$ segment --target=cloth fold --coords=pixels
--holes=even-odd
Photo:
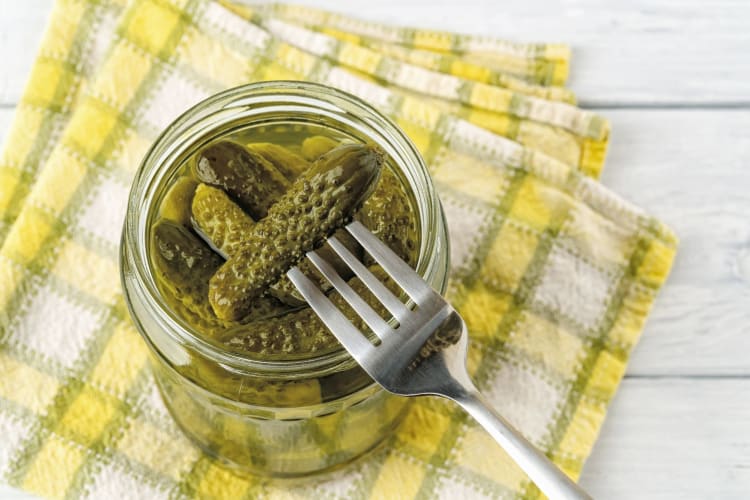
[[[573,106],[573,94],[563,88],[570,53],[565,46],[518,44],[493,39],[379,25],[307,8],[281,5],[248,7],[206,0],[58,0],[0,159],[0,436],[0,480],[50,498],[223,498],[297,496],[412,498],[539,497],[538,491],[483,431],[451,404],[425,398],[418,400],[393,438],[379,451],[338,471],[290,487],[231,473],[193,446],[176,427],[160,402],[148,365],[148,353],[130,321],[122,297],[117,266],[119,238],[130,182],[143,154],[162,129],[186,108],[221,89],[253,81],[287,79],[316,81],[349,91],[381,109],[404,129],[424,155],[445,208],[453,253],[448,297],[467,321],[470,332],[470,372],[496,408],[567,472],[577,478],[594,441],[655,296],[667,277],[677,242],[669,228],[598,184],[610,127],[604,118]]]

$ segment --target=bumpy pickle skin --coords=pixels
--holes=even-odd
[[[199,184],[195,191],[192,204],[192,223],[211,247],[226,259],[238,253],[242,242],[255,223],[237,204],[233,202],[223,190],[204,184]],[[291,307],[299,307],[306,303],[289,279],[284,275],[281,279],[269,287],[269,294]],[[326,245],[318,250],[327,261],[332,263],[337,270],[346,280],[353,276],[350,270]],[[304,259],[300,264],[302,271],[311,276],[324,291],[330,290],[330,284]],[[361,248],[350,234],[342,229],[335,234],[357,257],[361,257]]]
[[[304,140],[301,147],[301,153],[304,158],[309,161],[315,161],[324,154],[337,147],[340,144],[332,138],[320,135],[309,137]]]
[[[231,141],[221,140],[206,147],[197,155],[193,167],[193,173],[201,182],[224,189],[255,221],[265,217],[269,209],[289,189],[290,183],[275,166],[259,154]]]
[[[302,353],[311,353],[323,350],[335,344],[336,340],[326,329],[312,310],[308,308],[286,314],[282,317],[264,319],[252,322],[242,328],[228,329],[220,333],[218,341],[230,351],[245,355],[256,355],[261,357],[278,356],[286,356]]]
[[[206,184],[201,184],[196,188],[192,203],[192,221],[220,254],[225,257],[234,255],[239,251],[239,247],[245,235],[249,233],[255,224],[254,220],[248,215],[222,190]]]
[[[243,316],[255,298],[265,291],[268,286],[279,279],[286,270],[300,260],[306,252],[320,246],[323,240],[348,222],[353,214],[370,194],[379,179],[383,163],[383,153],[371,145],[349,144],[335,148],[318,159],[269,210],[267,217],[257,223],[245,239],[239,252],[224,264],[209,280],[209,300],[217,317],[226,320],[234,320]]]
[[[266,142],[248,143],[247,148],[263,157],[269,162],[274,165],[279,172],[288,180],[292,182],[304,172],[310,165],[306,159],[286,147],[277,144]]]
[[[282,317],[264,319],[251,322],[241,329],[228,329],[221,333],[218,339],[228,350],[240,354],[264,357],[326,351],[337,346],[338,342],[312,309],[306,308],[291,312]],[[349,281],[349,285],[359,295],[383,318],[391,318],[390,314],[359,278],[354,278]],[[336,307],[341,310],[354,326],[364,332],[368,333],[369,329],[360,316],[353,311],[345,300],[338,292],[334,291],[329,297]],[[396,295],[402,292],[379,265],[371,265],[368,269]]]
[[[301,306],[307,303],[287,276],[283,276],[280,280],[269,287],[269,293],[283,302],[292,306]],[[341,277],[346,280],[350,279],[354,274],[351,270],[328,245],[322,245],[315,250],[326,262],[330,263]],[[300,270],[312,279],[325,294],[332,288],[328,281],[305,259],[298,264]],[[344,229],[340,229],[333,234],[354,256],[361,260],[363,255],[363,249],[353,237]]]
[[[169,291],[173,299],[188,312],[194,321],[210,321],[215,318],[207,299],[209,278],[222,266],[223,260],[217,255],[201,240],[184,227],[172,221],[162,219],[153,227],[152,242],[156,275],[161,285]]]
[[[229,328],[241,329],[243,324],[262,318],[277,316],[288,311],[289,307],[270,297],[262,297],[253,302],[246,315],[237,322],[222,321],[215,316],[208,300],[208,280],[220,267],[224,260],[210,249],[204,242],[185,227],[172,221],[162,219],[156,223],[152,231],[152,255],[158,285],[170,306],[190,324],[206,335],[213,337]]]
[[[354,217],[361,222],[376,236],[385,243],[404,260],[412,266],[416,265],[419,247],[417,240],[417,224],[410,202],[397,177],[389,169],[384,169],[379,184],[373,193],[365,202],[361,210]]]

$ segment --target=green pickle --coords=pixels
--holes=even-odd
[[[279,145],[267,142],[261,143],[251,143],[247,145],[248,149],[262,156],[269,162],[291,182],[292,182],[310,167],[309,162],[304,158],[287,148]]]
[[[232,141],[222,140],[207,147],[197,155],[193,168],[194,174],[200,181],[223,189],[231,196],[256,220],[265,217],[269,209],[287,190],[290,183],[274,166],[262,156]]]
[[[152,242],[153,248],[152,254],[156,265],[157,277],[175,300],[192,312],[207,319],[212,319],[210,305],[207,299],[208,281],[223,263],[223,259],[217,255],[200,239],[183,226],[165,219],[156,224],[153,230]]]
[[[309,137],[304,140],[301,146],[301,154],[309,161],[317,160],[321,156],[334,148],[338,146],[338,142],[331,138],[320,135],[314,135],[316,136]]]
[[[235,255],[238,251],[244,238],[250,231],[255,222],[222,190],[201,183],[195,190],[192,205],[192,222],[195,228],[209,245],[225,258]],[[304,305],[305,301],[288,278],[284,276],[269,287],[269,294],[286,304],[295,307]],[[351,271],[328,246],[323,246],[318,250],[323,258],[332,263],[341,276],[348,280],[352,275]],[[314,280],[326,293],[332,287],[308,261],[304,260],[299,265],[303,272]],[[334,234],[354,255],[361,257],[361,248],[350,234],[342,229]]]
[[[208,281],[224,261],[200,238],[192,233],[188,228],[166,219],[161,219],[152,230],[152,258],[157,282],[170,305],[174,309],[189,323],[211,337],[230,329],[246,328],[245,325],[255,320],[276,316],[288,311],[288,307],[273,298],[265,297],[252,303],[252,307],[240,321],[235,322],[223,321],[216,317],[208,301]]]
[[[243,317],[254,298],[261,294],[309,251],[321,245],[324,239],[349,221],[353,213],[371,192],[380,175],[383,159],[381,151],[359,143],[336,147],[318,159],[269,210],[267,217],[257,223],[243,242],[241,249],[212,276],[209,283],[209,300],[218,318],[232,320]]]
[[[417,226],[412,203],[395,174],[385,166],[384,154],[376,147],[322,135],[310,135],[292,140],[253,136],[232,137],[211,143],[185,163],[160,203],[157,219],[151,225],[150,254],[156,282],[167,305],[201,335],[232,354],[258,360],[306,359],[341,347],[286,276],[286,271],[295,264],[313,280],[359,329],[371,335],[368,328],[304,256],[314,249],[385,319],[391,316],[324,241],[333,234],[395,292],[399,289],[342,226],[356,218],[413,266],[417,256]],[[213,393],[248,404],[284,407],[313,405],[343,397],[371,384],[371,380],[358,366],[315,378],[270,380],[237,374],[199,357],[174,369]],[[207,443],[236,436],[245,423],[228,421],[224,427],[212,423],[221,416],[206,414],[191,397],[175,393],[171,396],[184,401],[186,418],[206,421]],[[340,432],[337,413],[319,420],[317,433]],[[266,438],[260,433],[241,437],[247,446]],[[262,463],[263,456],[240,456],[236,460]],[[163,392],[180,391],[178,385],[165,382]],[[220,453],[247,453],[244,445]]]
[[[310,353],[327,350],[337,345],[337,341],[313,311],[308,307],[281,317],[271,318],[254,322],[252,329],[226,330],[218,340],[232,352],[243,354],[257,353],[271,355],[280,353],[289,354],[300,352]],[[389,313],[358,278],[350,280],[350,285],[381,317],[390,317]],[[369,331],[368,327],[337,292],[333,292],[330,296],[331,301],[339,308],[356,327],[365,332]],[[379,266],[371,266],[370,270],[394,292],[398,294],[398,288]]]
[[[283,278],[269,287],[269,293],[283,302],[291,306],[300,306],[306,303],[293,284],[285,275]],[[326,262],[330,263],[340,276],[347,281],[354,275],[351,270],[328,245],[320,246],[316,251]],[[308,260],[302,260],[298,265],[301,271],[310,278],[326,293],[330,291],[332,287],[329,283]],[[361,260],[363,255],[363,249],[351,235],[345,229],[340,229],[333,234],[351,253]]]
[[[385,171],[377,188],[366,202],[355,218],[361,222],[376,236],[389,246],[396,254],[411,265],[415,267],[418,248],[416,232],[416,224],[410,208],[410,203],[407,195],[404,191],[395,175],[389,171]]]
[[[255,224],[254,220],[248,215],[235,203],[229,197],[223,190],[201,183],[196,189],[192,204],[192,221],[201,234],[219,254],[226,258],[235,254],[239,251],[239,247],[243,239],[243,235],[248,233]]]

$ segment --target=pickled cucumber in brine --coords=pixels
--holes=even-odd
[[[287,269],[303,258],[305,253],[321,245],[324,239],[351,220],[354,213],[373,190],[379,177],[383,161],[383,154],[374,147],[358,144],[336,147],[318,159],[290,188],[281,199],[269,209],[268,216],[256,224],[243,242],[239,252],[224,264],[212,277],[209,284],[209,300],[218,318],[232,320],[243,316],[252,300],[266,290],[268,286],[279,279]]]
[[[313,249],[325,260],[386,319],[388,314],[325,241],[333,234],[355,256],[382,278],[386,277],[343,226],[356,217],[411,265],[416,263],[418,248],[416,215],[413,202],[380,149],[319,128],[291,127],[262,127],[250,132],[238,132],[208,143],[181,166],[164,195],[150,231],[150,254],[156,281],[167,305],[201,336],[235,354],[259,359],[296,359],[340,348],[337,342],[285,275],[295,264],[364,332],[368,329],[314,266],[303,256]],[[365,384],[363,372],[354,370],[348,379],[341,374],[326,378],[325,390],[316,397],[333,397],[337,387],[349,388]],[[247,382],[247,398],[258,399],[265,390]]]
[[[287,190],[290,183],[273,164],[260,155],[235,142],[224,140],[210,145],[198,154],[194,164],[194,174],[200,181],[223,189],[241,205],[256,220],[265,217],[268,210]]]
[[[251,143],[246,147],[265,158],[269,162],[291,182],[301,175],[310,165],[307,160],[288,148],[275,144],[267,142],[261,143]]]

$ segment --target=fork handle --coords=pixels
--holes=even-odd
[[[482,395],[476,389],[468,391],[462,391],[462,395],[452,398],[472,416],[498,443],[526,473],[542,492],[552,500],[564,499],[569,500],[591,500],[591,497],[558,468],[543,454],[530,443],[506,420],[494,411]]]

